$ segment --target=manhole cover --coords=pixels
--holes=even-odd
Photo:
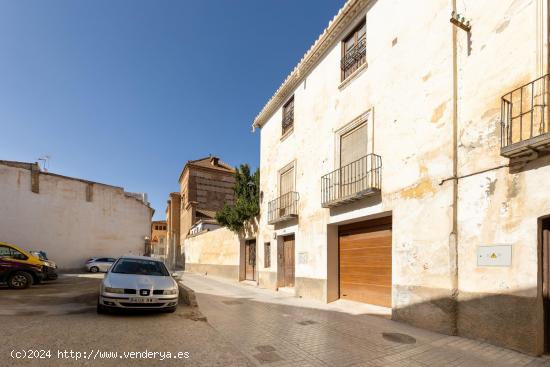
[[[311,320],[304,320],[306,321],[297,322],[298,324],[303,325],[307,325],[316,324],[316,322]]]
[[[398,343],[407,344],[412,344],[416,343],[416,339],[413,337],[405,334],[397,333],[382,333],[383,338],[389,341]]]
[[[239,301],[238,301],[222,301],[222,303],[229,305],[238,305],[243,303]]]

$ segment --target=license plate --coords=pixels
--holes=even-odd
[[[129,298],[129,301],[135,303],[155,303],[156,301],[156,299],[148,298]]]

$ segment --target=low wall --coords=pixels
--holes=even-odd
[[[224,227],[205,232],[185,239],[183,248],[185,259],[185,270],[190,272],[203,273],[235,280],[239,280],[240,242],[238,235]]]

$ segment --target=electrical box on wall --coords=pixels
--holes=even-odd
[[[485,266],[506,267],[511,266],[512,260],[512,245],[504,244],[500,245],[491,245],[487,246],[483,245],[478,247],[477,252],[477,266]]]

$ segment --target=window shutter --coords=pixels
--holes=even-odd
[[[340,149],[340,168],[367,155],[367,124],[365,123],[356,128],[349,132],[341,136]]]

